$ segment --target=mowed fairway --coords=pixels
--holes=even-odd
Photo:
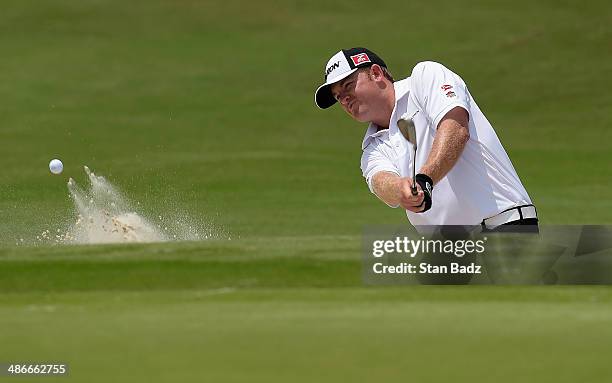
[[[608,287],[502,287],[496,286],[381,288],[361,287],[359,262],[356,258],[358,238],[278,238],[265,241],[251,240],[221,243],[96,247],[7,252],[1,257],[0,282],[3,293],[0,297],[0,360],[56,360],[69,362],[73,381],[255,381],[382,381],[407,378],[425,382],[491,380],[502,382],[530,381],[598,381],[612,373],[608,360],[612,315],[612,293]]]
[[[611,380],[612,288],[604,287],[365,287],[361,281],[361,231],[366,224],[397,224],[406,220],[401,211],[387,208],[369,193],[359,170],[360,146],[365,127],[349,120],[339,108],[320,112],[313,104],[313,91],[322,79],[324,61],[338,49],[363,45],[382,55],[397,78],[407,77],[416,61],[438,60],[462,75],[481,108],[493,124],[546,224],[611,223],[612,204],[610,154],[612,150],[612,105],[610,5],[603,0],[582,4],[520,1],[506,4],[441,2],[423,4],[395,1],[387,4],[326,2],[160,1],[65,1],[5,1],[0,16],[0,40],[4,53],[0,65],[0,151],[3,155],[0,188],[0,364],[15,361],[57,361],[70,363],[70,376],[47,381],[204,381],[303,382],[326,381],[515,381],[598,382]],[[69,176],[84,184],[83,164],[112,180],[150,217],[186,214],[218,234],[210,241],[137,245],[79,246],[33,245],[35,237],[47,228],[53,231],[73,218],[72,205],[65,186]],[[54,156],[65,161],[62,176],[50,176],[46,165]]]

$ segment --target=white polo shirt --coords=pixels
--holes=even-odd
[[[401,135],[396,121],[406,113],[413,117],[417,136],[416,173],[425,163],[430,152],[438,124],[448,111],[456,107],[463,107],[469,114],[469,129],[470,137],[458,161],[445,177],[434,185],[432,209],[424,213],[405,212],[413,225],[478,225],[486,218],[494,216],[508,208],[532,203],[494,130],[471,96],[464,81],[457,75],[439,63],[422,61],[415,66],[410,77],[394,83],[396,103],[390,119],[389,128],[378,131],[376,125],[370,124],[363,140],[361,166],[362,172],[372,193],[372,177],[380,171],[392,172],[402,177],[412,177],[412,145]]]

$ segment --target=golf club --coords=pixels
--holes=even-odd
[[[413,154],[412,158],[413,162],[412,167],[413,172],[411,192],[413,196],[418,194],[416,185],[415,176],[417,143],[415,126],[413,120],[414,115],[411,117],[404,117],[400,118],[397,122],[398,127],[404,138],[412,144],[413,148]]]

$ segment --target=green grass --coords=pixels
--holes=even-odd
[[[612,373],[608,360],[612,296],[606,288],[474,288],[459,290],[451,288],[374,289],[344,288],[249,290],[217,289],[162,292],[145,292],[38,294],[11,294],[2,298],[1,324],[12,331],[1,338],[3,344],[11,344],[10,353],[3,347],[0,357],[70,361],[72,379],[76,381],[240,381],[377,381],[409,378],[422,382],[490,380],[505,382],[526,381],[597,382]]]
[[[349,120],[339,108],[321,112],[313,105],[313,91],[322,79],[324,61],[339,49],[363,44],[381,55],[397,78],[407,77],[417,60],[438,60],[462,75],[478,103],[493,124],[539,212],[543,224],[612,223],[611,211],[612,93],[611,8],[608,2],[524,1],[508,3],[436,1],[427,3],[320,2],[238,1],[9,1],[4,1],[0,18],[0,151],[3,155],[0,191],[0,361],[49,359],[69,361],[74,381],[383,381],[409,378],[416,381],[607,381],[611,375],[608,358],[611,289],[604,287],[432,287],[376,288],[361,285],[360,244],[363,225],[405,223],[403,212],[387,208],[370,194],[359,172],[360,144],[365,127]],[[222,234],[212,241],[129,246],[16,246],[21,237],[30,243],[43,229],[60,227],[73,216],[65,184],[69,176],[84,183],[83,164],[108,177],[150,216],[185,213]],[[65,172],[51,177],[46,166],[53,156],[64,160]]]
[[[361,282],[360,237],[345,236],[294,237],[119,246],[87,246],[17,247],[0,252],[0,345],[0,361],[60,361],[69,363],[73,381],[262,381],[373,381],[402,379],[407,374],[420,381],[433,382],[448,379],[467,381],[482,377],[502,382],[527,381],[597,382],[612,374],[607,358],[612,316],[612,290],[605,286],[463,286],[364,287]]]
[[[62,361],[70,364],[70,379],[77,381],[262,381],[373,381],[402,379],[407,374],[420,381],[433,382],[448,379],[467,381],[480,377],[502,382],[529,381],[596,382],[612,373],[607,359],[612,315],[612,290],[607,287],[565,286],[551,287],[501,286],[429,287],[424,286],[375,288],[361,286],[358,238],[344,237],[283,238],[152,245],[20,248],[0,252],[0,339],[0,361]]]
[[[0,291],[11,292],[56,291],[95,291],[205,289],[223,288],[229,286],[237,288],[332,287],[360,286],[361,280],[360,237],[325,237],[280,237],[269,239],[190,242],[163,244],[100,246],[66,246],[27,248],[0,251]]]

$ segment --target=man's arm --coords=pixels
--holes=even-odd
[[[431,149],[426,162],[418,172],[428,175],[433,181],[434,185],[442,179],[452,168],[456,163],[470,137],[468,128],[469,120],[469,116],[467,111],[461,107],[455,107],[445,114],[438,126]]]
[[[372,178],[372,184],[373,190],[376,196],[388,205],[394,207],[402,206],[404,209],[415,212],[420,212],[424,207],[416,207],[422,204],[424,197],[423,191],[419,188],[417,196],[413,196],[411,192],[412,180],[408,177],[403,178],[392,172],[381,171],[375,174]]]
[[[447,113],[440,122],[432,145],[432,149],[425,164],[419,172],[427,175],[432,178],[434,184],[444,177],[456,163],[464,148],[469,138],[468,122],[469,118],[467,111],[460,107],[456,107]],[[401,206],[408,211],[419,212],[425,208],[421,205],[424,198],[424,192],[417,182],[418,195],[413,196],[410,189],[412,185],[412,179],[408,177],[403,178],[392,172],[381,171],[375,174],[372,179],[372,186],[377,197],[390,206],[395,207]]]

